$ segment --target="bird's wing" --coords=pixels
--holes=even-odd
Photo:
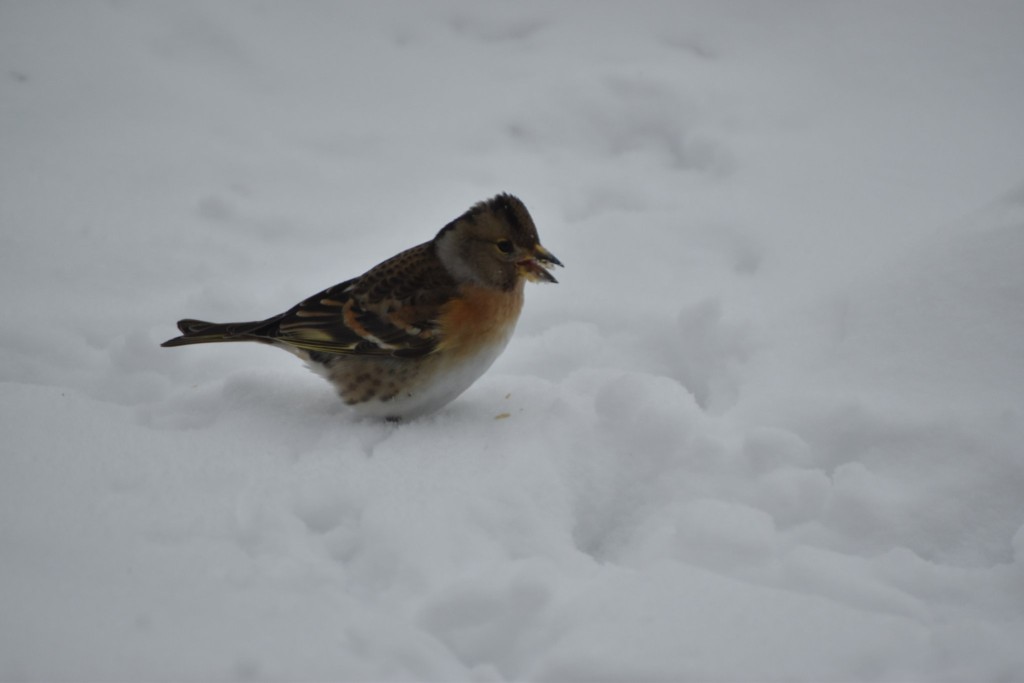
[[[361,276],[338,284],[308,298],[281,315],[271,319],[257,334],[303,350],[335,354],[412,357],[429,354],[438,346],[438,320],[443,305],[456,293],[457,285],[434,255],[431,243],[426,243],[402,253],[380,264]]]

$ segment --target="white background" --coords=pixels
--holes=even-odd
[[[0,26],[0,680],[1010,680],[1024,678],[1024,4],[1018,1],[513,3],[183,2],[2,2]],[[327,385],[286,353],[253,344],[159,349],[179,318],[261,319],[427,238],[472,204],[506,190],[530,206],[545,245],[567,264],[556,286],[531,286],[515,338],[491,371],[438,415],[398,426],[354,420]]]

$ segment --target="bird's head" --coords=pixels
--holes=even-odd
[[[548,269],[552,266],[562,266],[561,262],[540,244],[535,225],[525,205],[517,198],[508,194],[500,194],[491,199],[477,204],[442,229],[435,239],[438,257],[456,280],[473,282],[496,289],[509,290],[516,286],[521,278],[536,282],[558,282]]]

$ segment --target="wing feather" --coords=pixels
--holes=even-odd
[[[437,347],[438,316],[444,303],[456,293],[457,285],[434,255],[432,244],[428,242],[406,251],[378,265],[360,277],[337,284],[304,300],[285,313],[270,319],[252,334],[308,351],[323,353],[411,357],[427,355]]]

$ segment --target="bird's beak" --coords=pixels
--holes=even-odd
[[[520,272],[529,280],[535,282],[544,282],[557,283],[556,279],[545,267],[558,266],[562,267],[563,265],[554,255],[538,243],[532,250],[532,257],[519,262]]]

